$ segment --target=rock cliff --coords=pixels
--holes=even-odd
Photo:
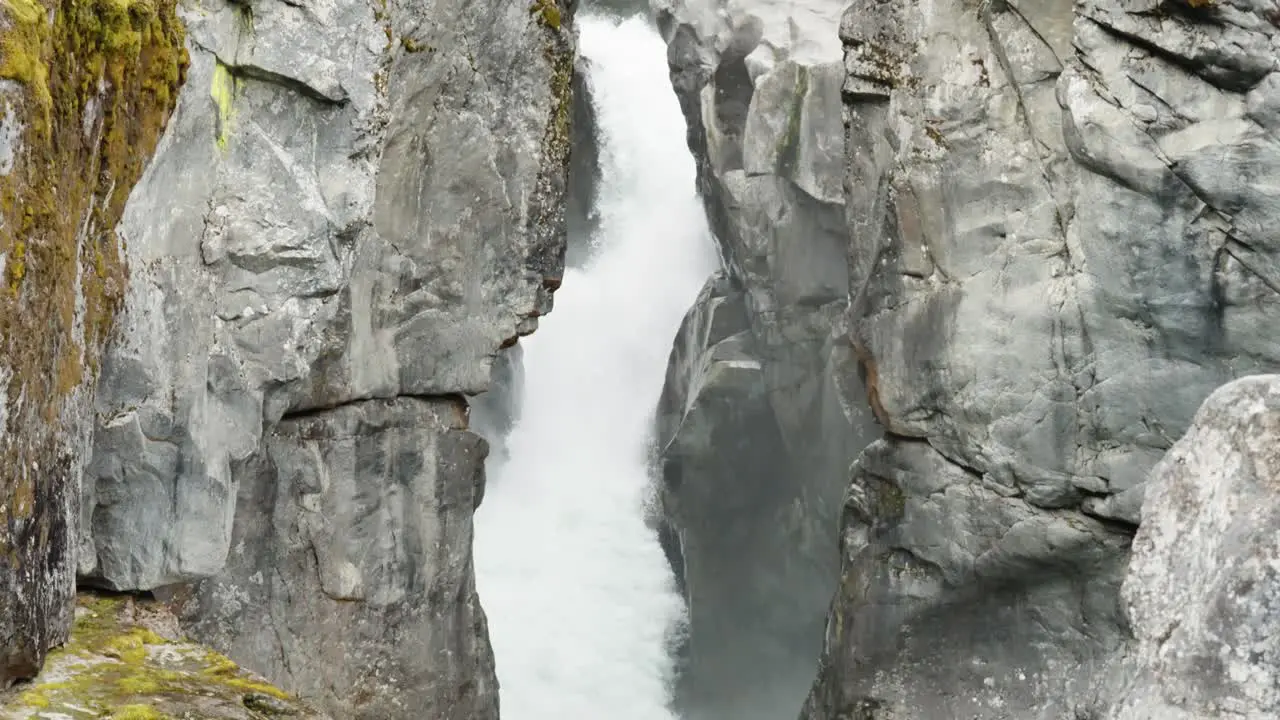
[[[699,614],[733,613],[742,596],[714,598],[742,580],[689,571],[729,551],[698,549],[701,527],[739,523],[755,544],[805,547],[794,525],[763,520],[798,495],[803,526],[842,500],[839,583],[831,603],[819,676],[802,714],[806,718],[1060,718],[1106,712],[1115,695],[1107,676],[1135,642],[1119,597],[1148,474],[1213,389],[1235,377],[1280,368],[1280,253],[1271,188],[1280,183],[1280,146],[1274,140],[1280,96],[1280,15],[1272,2],[917,2],[792,3],[661,0],[654,5],[669,40],[673,83],[690,120],[690,142],[728,270],[685,323],[709,328],[709,308],[743,307],[745,319],[720,333],[682,334],[672,360],[665,430],[670,553],[685,570],[696,646]],[[766,373],[785,362],[770,351],[770,322],[783,333],[820,335],[814,304],[848,305],[825,319],[831,359],[851,351],[858,372],[832,362],[799,372],[821,401]],[[850,476],[833,461],[826,472],[794,459],[788,436],[856,461]],[[779,396],[763,414],[777,426],[749,432],[746,417],[765,404],[716,403],[728,387],[745,396]],[[767,556],[743,572],[762,582],[785,576]],[[774,464],[752,461],[743,449],[772,443]],[[781,198],[742,189],[771,182],[784,186]],[[792,580],[788,596],[813,603],[807,587]],[[744,262],[743,237],[766,264]],[[807,268],[784,260],[797,256],[822,258]],[[787,414],[785,406],[844,410]],[[787,295],[803,283],[830,291]],[[735,372],[708,373],[724,357]],[[866,431],[868,408],[881,427]]]
[[[840,86],[843,76],[835,28],[842,4],[823,1],[720,5],[710,2],[657,3],[658,22],[668,41],[672,81],[689,125],[689,143],[698,163],[698,182],[727,271],[709,284],[686,319],[673,353],[656,431],[663,458],[662,533],[691,607],[682,704],[690,716],[778,717],[795,711],[810,683],[827,603],[836,585],[838,567],[832,546],[850,463],[878,431],[861,395],[853,354],[841,331],[848,298],[847,237],[842,183]]]
[[[186,631],[344,718],[495,718],[498,710],[493,661],[471,567],[471,515],[483,495],[485,442],[470,431],[466,397],[488,389],[495,355],[535,329],[562,274],[573,69],[572,2],[511,3],[429,0],[287,2],[202,0],[175,8],[159,3],[66,3],[49,15],[29,0],[8,0],[3,70],[11,102],[49,105],[44,114],[4,115],[4,259],[5,415],[5,470],[0,554],[22,571],[0,587],[0,680],[34,675],[43,652],[67,631],[73,581],[116,591],[152,591],[176,609]],[[122,13],[130,56],[91,64],[78,75],[63,68],[87,57],[64,38],[63,17],[99,23],[108,51],[117,50],[107,13]],[[56,162],[52,196],[32,178]],[[30,40],[43,55],[18,59],[13,49]],[[26,117],[46,117],[61,148]],[[60,225],[46,229],[42,211],[58,216]]]
[[[71,620],[71,602],[75,587],[78,487],[92,427],[92,386],[101,368],[101,355],[124,295],[128,273],[117,225],[129,196],[169,119],[188,61],[174,2],[8,0],[0,5],[0,531],[0,689],[38,672],[47,649],[65,639]]]

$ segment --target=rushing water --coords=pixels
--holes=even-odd
[[[685,127],[668,78],[665,45],[645,19],[615,20],[583,13],[577,21],[597,116],[602,174],[596,202],[601,222],[584,267],[568,269],[551,313],[525,342],[519,418],[505,440],[506,456],[490,467],[489,490],[476,518],[477,581],[495,652],[504,720],[669,720],[674,665],[668,637],[683,611],[672,576],[653,531],[643,523],[644,503],[651,484],[651,425],[672,341],[683,315],[716,262],[703,211],[695,193],[695,168],[685,143]]]

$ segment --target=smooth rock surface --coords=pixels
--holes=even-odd
[[[1248,377],[1226,385],[1214,392],[1196,414],[1193,425],[1153,470],[1122,596],[1138,642],[1131,659],[1140,671],[1109,719],[1118,720],[1262,719],[1280,715],[1280,535],[1280,375]]]
[[[485,440],[466,430],[466,407],[461,399],[450,402],[402,398],[364,401],[317,413],[285,418],[266,437],[267,453],[249,463],[242,478],[232,551],[225,572],[171,598],[185,627],[232,657],[252,658],[255,670],[346,718],[431,718],[465,720],[497,717],[497,686],[484,615],[476,596],[471,558],[472,514],[483,496]]]

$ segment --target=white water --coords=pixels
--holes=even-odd
[[[685,126],[668,79],[665,45],[644,19],[622,21],[579,15],[580,51],[588,59],[601,145],[602,181],[597,202],[602,221],[587,266],[567,271],[553,311],[525,342],[522,411],[507,439],[507,460],[490,471],[489,489],[476,518],[475,554],[478,586],[495,652],[503,720],[673,720],[669,704],[674,669],[667,638],[683,607],[654,532],[643,523],[643,506],[650,483],[651,426],[671,344],[683,315],[716,262],[701,205],[694,192],[694,166],[685,143]]]

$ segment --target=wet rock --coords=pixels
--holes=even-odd
[[[672,355],[659,430],[664,466],[666,534],[684,547],[676,568],[685,574],[691,615],[682,706],[692,717],[771,717],[794,712],[808,687],[822,623],[839,571],[831,546],[851,460],[877,434],[842,324],[848,298],[847,233],[844,223],[839,48],[834,33],[841,2],[727,4],[710,0],[653,3],[668,44],[672,82],[689,126],[689,144],[698,165],[698,182],[725,266],[725,274],[692,310]],[[699,328],[699,317],[713,310],[718,323],[730,308],[741,324],[731,337]],[[730,372],[720,359],[728,351],[737,359]]]

